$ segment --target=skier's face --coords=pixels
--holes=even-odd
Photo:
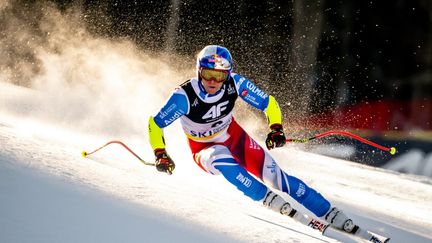
[[[218,82],[213,79],[209,80],[202,78],[202,83],[205,90],[208,94],[214,94],[218,91],[220,90],[223,85],[223,82]]]
[[[202,69],[200,70],[200,74],[202,81],[202,83],[207,93],[211,94],[215,94],[216,92],[220,90],[223,85],[223,84],[228,78],[228,71],[224,71],[211,69]]]

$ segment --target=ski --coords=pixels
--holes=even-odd
[[[383,236],[377,233],[370,231],[366,231],[371,235],[372,235],[368,240],[368,241],[373,242],[380,243],[380,242],[384,243],[389,242],[390,238]]]
[[[360,238],[369,242],[378,243],[385,243],[389,242],[390,238],[386,237],[374,232],[365,229],[358,226],[355,226],[351,232],[347,232],[343,230],[334,228],[329,224],[311,216],[303,214],[293,208],[289,215],[292,218],[296,221],[302,224],[320,232],[322,235],[327,236],[333,238],[331,231],[335,230],[338,232],[354,236]]]
[[[369,242],[378,243],[385,243],[389,241],[391,239],[374,232],[370,231],[358,226],[355,226],[352,232],[346,232],[346,231],[334,228],[335,229],[341,232],[353,235]],[[325,235],[325,232],[322,234]]]

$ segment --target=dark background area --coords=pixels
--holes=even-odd
[[[430,113],[412,126],[404,125],[407,130],[414,127],[432,131],[431,119],[432,115],[432,3],[427,0],[371,1],[285,1],[213,1],[205,2],[193,0],[183,1],[110,1],[56,1],[60,8],[66,9],[70,6],[79,4],[85,13],[89,28],[95,33],[109,37],[130,38],[143,49],[153,51],[168,51],[188,57],[192,60],[197,51],[207,44],[220,44],[229,48],[235,59],[236,71],[253,80],[279,100],[287,119],[300,126],[304,124],[304,115],[319,115],[305,123],[328,125],[319,123],[342,107],[350,107],[358,104],[384,102],[388,105],[382,109],[410,109],[403,114],[404,122]],[[400,126],[389,124],[385,126],[364,128],[390,130]],[[393,107],[393,100],[406,102]],[[411,101],[420,102],[419,107],[413,107]],[[355,126],[350,123],[336,126]],[[372,114],[361,114],[363,119]]]
[[[324,0],[318,1],[306,0],[252,1],[248,0],[214,1],[182,0],[162,1],[121,1],[117,0],[97,1],[88,0],[72,1],[21,1],[17,1],[21,12],[15,14],[26,18],[26,11],[31,12],[49,2],[65,12],[72,8],[79,8],[81,12],[80,18],[92,34],[108,38],[132,40],[143,51],[154,53],[166,52],[184,57],[184,61],[193,64],[195,55],[207,44],[219,44],[229,48],[235,60],[235,71],[251,79],[266,91],[276,97],[283,111],[286,132],[294,137],[311,135],[332,128],[349,129],[390,146],[400,147],[399,153],[404,153],[414,146],[419,147],[426,152],[432,152],[432,0],[365,1],[343,0],[338,1]],[[361,161],[372,158],[374,164],[384,164],[389,156],[367,156],[357,155],[350,159]]]
[[[420,123],[414,124],[421,129],[431,130],[432,64],[432,3],[427,0],[368,1],[313,1],[309,0],[303,1],[213,1],[205,2],[194,0],[152,1],[121,1],[117,0],[97,1],[88,0],[74,1],[53,1],[63,12],[72,7],[81,9],[82,19],[93,34],[111,38],[125,38],[133,41],[144,50],[157,53],[163,51],[182,55],[193,62],[194,55],[204,46],[210,44],[221,44],[230,49],[235,59],[235,70],[253,80],[279,100],[287,119],[299,125],[304,124],[304,115],[318,115],[316,125],[321,123],[337,110],[359,104],[391,101],[420,102],[419,107],[407,104],[410,114],[402,114],[408,120],[425,113],[429,113]],[[44,1],[19,1],[31,11]],[[383,128],[389,130],[395,127],[390,125]],[[370,129],[382,129],[379,127],[366,127]]]

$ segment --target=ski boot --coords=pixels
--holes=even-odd
[[[292,208],[290,204],[283,199],[282,197],[270,190],[269,190],[263,200],[263,205],[267,207],[272,210],[291,217],[296,213],[296,210]]]
[[[337,229],[345,231],[345,232],[355,234],[359,227],[353,223],[352,219],[349,219],[342,211],[335,207],[334,207],[329,210],[329,211],[324,217],[323,215],[323,219],[327,222],[333,227]]]
[[[389,242],[390,238],[371,232],[354,224],[352,219],[348,218],[342,211],[335,207],[332,207],[326,215],[322,217],[325,221],[329,223],[331,227],[335,228],[342,231],[349,233],[366,240],[371,242],[378,243],[382,243]]]

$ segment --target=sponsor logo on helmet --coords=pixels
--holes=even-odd
[[[221,58],[218,54],[214,54],[210,56],[208,60],[210,62],[216,63],[217,62],[221,62],[221,60],[222,56]]]
[[[221,56],[217,54],[213,54],[207,58],[207,62],[210,63],[214,63],[214,67],[212,68],[219,69],[229,69],[230,67],[230,63],[228,60]]]

